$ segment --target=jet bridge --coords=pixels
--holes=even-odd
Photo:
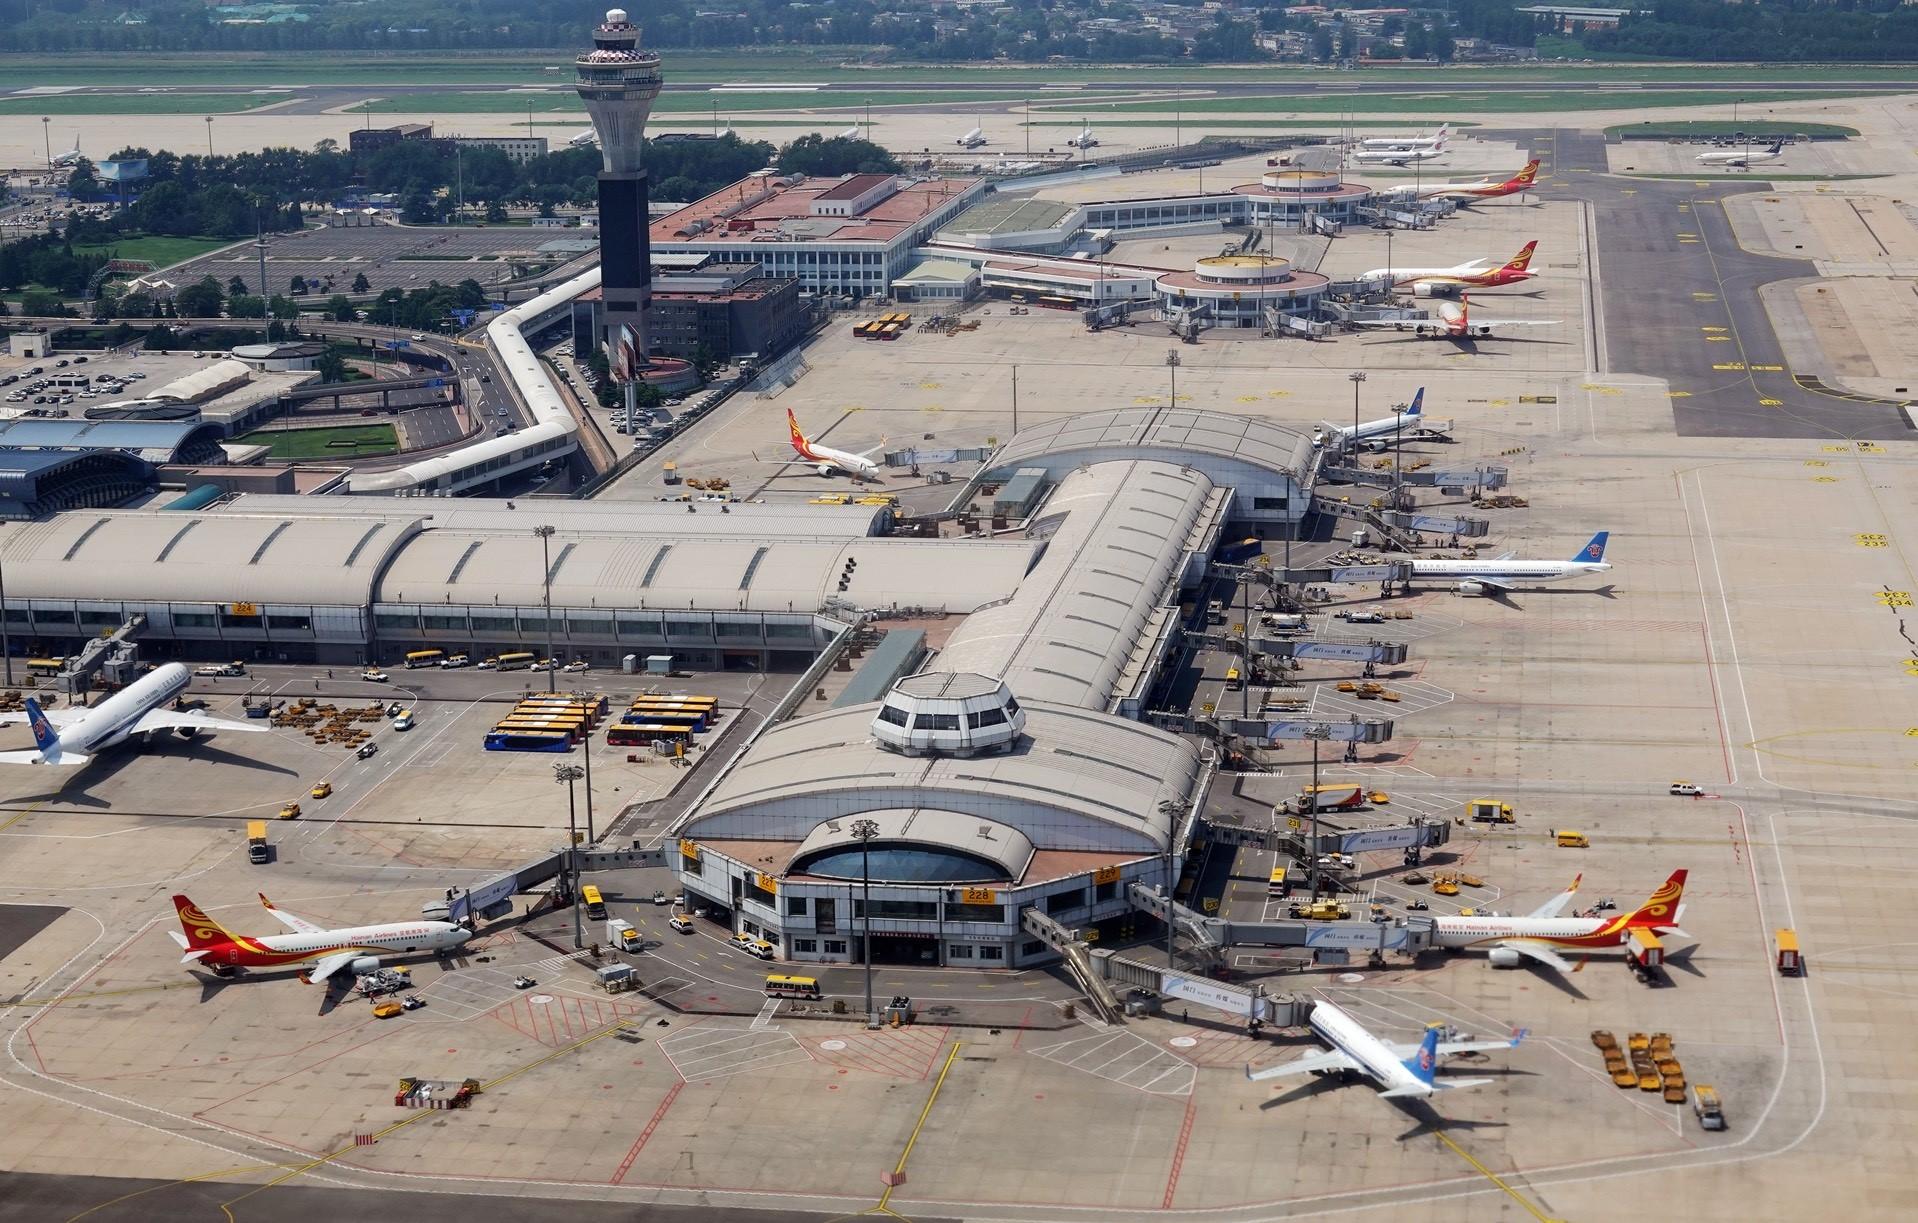
[[[1223,732],[1270,745],[1282,740],[1300,740],[1318,739],[1330,742],[1377,744],[1389,741],[1393,736],[1394,722],[1390,720],[1372,721],[1319,721],[1304,719],[1254,719],[1219,718],[1216,723]]]
[[[1417,849],[1421,852],[1449,844],[1453,826],[1446,820],[1415,817],[1405,824],[1353,829],[1322,829],[1315,840],[1307,828],[1294,829],[1286,828],[1262,829],[1212,825],[1210,836],[1215,843],[1238,846],[1247,845],[1290,855],[1296,859],[1316,861],[1320,857],[1331,854],[1355,855],[1362,852]]]
[[[1123,1022],[1123,1008],[1105,978],[1094,966],[1086,945],[1075,932],[1032,906],[1021,911],[1021,926],[1024,931],[1061,954],[1068,972],[1097,1016],[1109,1025]]]
[[[1450,535],[1462,538],[1480,538],[1489,534],[1489,521],[1482,519],[1460,516],[1450,516],[1376,508],[1341,499],[1313,496],[1312,510],[1348,520],[1356,520],[1379,529],[1382,535],[1409,548],[1417,542],[1405,537],[1406,532]]]
[[[1312,661],[1345,661],[1394,666],[1404,663],[1408,655],[1407,643],[1373,641],[1364,643],[1316,641],[1312,640],[1253,638],[1250,648],[1256,653]]]
[[[109,635],[90,639],[83,644],[79,653],[68,659],[62,669],[54,678],[54,686],[71,698],[87,693],[95,673],[104,673],[110,683],[120,687],[134,680],[138,661],[138,638],[146,631],[147,621],[144,613],[134,613]]]
[[[1135,908],[1163,922],[1170,921],[1207,957],[1219,961],[1237,947],[1286,947],[1380,954],[1391,950],[1415,955],[1433,945],[1434,925],[1429,918],[1412,916],[1388,922],[1320,922],[1289,919],[1255,922],[1236,922],[1214,917],[1204,917],[1169,899],[1157,888],[1134,882],[1127,887],[1127,899]]]
[[[1386,487],[1396,485],[1407,487],[1432,487],[1486,490],[1498,490],[1509,484],[1509,469],[1497,466],[1468,469],[1435,469],[1407,470],[1395,473],[1389,470],[1326,466],[1320,473],[1323,478],[1334,483]]]

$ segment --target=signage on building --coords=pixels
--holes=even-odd
[[[1094,872],[1092,877],[1095,885],[1100,885],[1116,883],[1121,879],[1121,868],[1117,866],[1098,867]]]
[[[1252,995],[1222,987],[1206,981],[1178,976],[1167,975],[1161,991],[1167,995],[1216,1009],[1233,1015],[1250,1016],[1252,1012]]]
[[[763,891],[776,894],[777,890],[775,877],[761,873],[755,875],[754,880],[756,887]]]
[[[1005,935],[946,935],[947,941],[952,942],[985,943],[1002,943],[1007,940]]]
[[[997,895],[994,889],[986,887],[969,887],[961,890],[961,903],[969,905],[988,905],[997,903]]]
[[[236,617],[256,617],[259,613],[257,604],[248,602],[237,602],[229,605],[229,614]]]
[[[692,861],[698,861],[700,857],[700,850],[697,843],[688,839],[680,839],[679,844],[679,850],[682,856]]]

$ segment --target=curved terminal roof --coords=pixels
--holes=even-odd
[[[1014,827],[974,815],[938,809],[910,808],[861,812],[859,818],[872,820],[879,832],[869,845],[874,856],[884,851],[928,847],[961,855],[956,863],[952,858],[920,865],[964,868],[964,859],[979,859],[987,868],[965,873],[937,870],[938,882],[1008,881],[1022,878],[1035,852],[1031,839]],[[808,873],[808,867],[818,865],[820,856],[840,851],[858,852],[860,842],[851,835],[851,819],[840,818],[821,821],[805,838],[794,859],[794,873]],[[873,877],[898,879],[903,872],[882,873],[885,868],[876,862]],[[839,870],[820,870],[819,874],[846,878]]]
[[[990,459],[984,477],[999,480],[1024,467],[1044,467],[1056,474],[1080,465],[1116,459],[1145,459],[1194,466],[1220,485],[1238,487],[1248,482],[1238,477],[1256,472],[1304,483],[1312,469],[1313,446],[1309,435],[1271,420],[1214,411],[1172,408],[1128,408],[1056,419],[1021,431]]]
[[[176,400],[185,403],[202,403],[244,385],[252,379],[254,370],[242,361],[225,358],[198,369],[150,392],[153,398]]]
[[[19,448],[118,450],[130,453],[157,465],[186,461],[188,457],[215,445],[221,434],[219,426],[188,421],[101,420],[17,417],[0,421],[0,446]]]
[[[0,560],[4,560],[9,599],[95,599],[107,601],[343,605],[367,605],[379,565],[417,530],[416,523],[316,516],[238,516],[219,513],[71,511],[43,521],[18,524],[0,534]]]
[[[684,832],[687,837],[801,842],[812,836],[823,821],[875,813],[927,810],[977,817],[1016,828],[1037,849],[1162,853],[1171,834],[1161,801],[1190,802],[1204,769],[1197,747],[1176,735],[1097,711],[1026,702],[1027,733],[1008,753],[971,758],[905,756],[879,749],[868,733],[878,704],[853,705],[777,725],[768,730],[719,782]],[[976,828],[970,822],[944,831],[944,843],[963,852],[978,853]]]
[[[1164,462],[1105,462],[1068,475],[1045,505],[1041,527],[1057,523],[1042,559],[1008,602],[971,615],[955,630],[929,670],[973,673],[1003,678],[1022,703],[1038,700],[1104,711],[1134,647],[1177,573],[1196,528],[1210,521],[1214,485],[1204,474]]]
[[[308,514],[319,512],[334,516],[425,518],[434,528],[528,531],[547,523],[563,532],[575,529],[609,533],[628,532],[681,537],[728,536],[749,539],[849,539],[879,534],[892,516],[890,507],[774,504],[631,501],[512,500],[489,498],[432,498],[364,495],[325,497],[247,493],[232,499],[222,509],[243,514]]]

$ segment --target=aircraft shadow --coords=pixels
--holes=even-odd
[[[1676,968],[1695,978],[1705,979],[1708,975],[1704,970],[1691,962],[1698,949],[1699,944],[1691,944],[1666,955],[1664,963],[1670,968]]]
[[[1344,1082],[1336,1074],[1315,1077],[1280,1095],[1274,1096],[1260,1103],[1259,1109],[1263,1111],[1340,1089],[1347,1086],[1358,1086],[1357,1082],[1350,1085]]]
[[[1527,970],[1533,977],[1569,996],[1584,1001],[1590,1001],[1589,996],[1582,991],[1566,975],[1542,965],[1528,965]]]
[[[189,975],[201,985],[199,1004],[204,1005],[214,1000],[222,990],[235,983],[233,978],[225,978],[196,971],[189,971]]]
[[[1435,1110],[1428,1100],[1395,1100],[1391,1102],[1416,1122],[1413,1128],[1398,1135],[1395,1141],[1404,1142],[1444,1130],[1469,1130],[1509,1128],[1509,1122],[1494,1120],[1477,1120],[1444,1117]]]
[[[297,770],[270,763],[254,757],[220,748],[204,739],[185,740],[176,737],[149,746],[141,754],[150,757],[169,757],[190,756],[195,759],[253,771],[271,773],[286,776],[297,776]]]

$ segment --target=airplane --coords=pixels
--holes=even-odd
[[[1332,1047],[1328,1052],[1304,1057],[1256,1071],[1247,1065],[1246,1078],[1254,1082],[1301,1073],[1325,1074],[1335,1072],[1347,1077],[1366,1075],[1380,1088],[1381,1099],[1427,1098],[1441,1091],[1482,1086],[1496,1081],[1491,1078],[1438,1078],[1435,1073],[1439,1056],[1517,1047],[1528,1033],[1522,1028],[1505,1040],[1469,1041],[1443,1041],[1438,1026],[1429,1026],[1418,1044],[1387,1042],[1374,1035],[1347,1012],[1329,1001],[1315,1000],[1307,1023],[1315,1035]]]
[[[736,134],[728,119],[723,127],[720,128],[715,134],[715,139],[722,139],[733,136]]]
[[[1446,339],[1457,341],[1492,337],[1495,328],[1560,325],[1559,320],[1481,319],[1477,321],[1470,320],[1469,297],[1461,294],[1460,300],[1439,299],[1434,304],[1433,312],[1423,319],[1393,320],[1353,320],[1351,325],[1368,329],[1412,330],[1418,337]]]
[[[1411,403],[1403,412],[1357,425],[1324,427],[1314,432],[1314,445],[1346,444],[1378,438],[1396,433],[1402,437],[1423,436],[1435,431],[1422,410],[1424,387],[1419,387]]]
[[[1483,257],[1449,267],[1392,267],[1376,268],[1362,273],[1358,279],[1365,281],[1388,280],[1395,286],[1411,286],[1415,296],[1431,296],[1448,293],[1464,288],[1500,287],[1534,278],[1539,274],[1528,270],[1538,242],[1529,240],[1514,257],[1501,266],[1491,267]]]
[[[969,149],[983,146],[988,143],[981,127],[975,126],[966,133],[954,141],[960,147]]]
[[[356,975],[374,972],[383,961],[422,953],[452,951],[468,941],[474,932],[451,922],[422,920],[328,929],[281,910],[260,893],[261,904],[291,932],[285,935],[250,936],[235,934],[204,913],[185,895],[172,896],[183,932],[167,932],[184,952],[181,963],[201,963],[224,975],[237,968],[278,968],[308,965],[300,975],[305,984],[323,983],[343,968]]]
[[[1448,182],[1422,188],[1410,185],[1393,188],[1385,193],[1391,199],[1452,199],[1464,204],[1523,193],[1534,187],[1540,163],[1539,159],[1533,159],[1517,174],[1505,179],[1489,178],[1471,182]]]
[[[1365,138],[1357,141],[1355,147],[1361,150],[1385,150],[1428,149],[1441,146],[1450,136],[1449,121],[1439,128],[1437,134],[1432,137],[1419,136],[1411,137],[1379,137]]]
[[[1429,148],[1385,150],[1354,150],[1347,155],[1350,161],[1360,166],[1392,166],[1401,167],[1437,159],[1449,155],[1442,143]]]
[[[569,148],[581,148],[598,147],[598,136],[596,131],[592,129],[587,129],[571,137],[567,143]]]
[[[1082,120],[1082,129],[1080,134],[1066,142],[1069,147],[1084,151],[1095,147],[1100,143],[1093,134],[1091,127],[1086,121]]]
[[[859,123],[855,123],[850,126],[838,134],[840,139],[856,139],[860,137],[861,130]]]
[[[25,712],[0,713],[0,725],[27,722],[33,731],[38,749],[0,752],[0,764],[45,764],[59,766],[87,765],[93,752],[122,743],[135,736],[147,736],[171,729],[188,739],[199,733],[234,731],[263,734],[269,727],[211,716],[201,712],[177,712],[166,708],[189,684],[189,670],[179,663],[167,663],[91,708],[77,707],[44,711],[32,697],[25,701]]]
[[[1696,156],[1695,161],[1701,164],[1737,168],[1748,168],[1752,165],[1782,159],[1783,140],[1774,140],[1767,148],[1754,151],[1749,140],[1741,149],[1724,152],[1709,152]]]
[[[1456,582],[1457,593],[1471,595],[1486,594],[1488,590],[1509,591],[1521,586],[1530,586],[1605,572],[1612,567],[1604,558],[1610,532],[1600,531],[1572,558],[1566,561],[1514,560],[1511,553],[1489,560],[1454,560],[1410,559],[1411,580],[1438,579]],[[1681,872],[1674,876],[1682,888],[1683,876]]]
[[[51,167],[64,167],[76,165],[82,158],[80,147],[80,135],[76,132],[75,144],[72,149],[53,156],[50,162]]]
[[[887,441],[883,437],[878,445],[864,453],[852,453],[813,443],[806,438],[791,408],[787,412],[791,446],[800,459],[814,466],[820,476],[829,476],[839,471],[857,480],[877,480],[882,478],[882,469],[870,456],[883,449]],[[759,460],[783,465],[793,460]]]
[[[1435,945],[1454,950],[1485,948],[1494,967],[1517,967],[1527,959],[1565,974],[1575,968],[1557,953],[1558,949],[1586,950],[1616,947],[1624,943],[1633,929],[1689,937],[1678,924],[1683,915],[1682,897],[1688,871],[1679,869],[1634,912],[1606,917],[1563,917],[1557,916],[1576,893],[1583,875],[1575,879],[1570,888],[1525,916],[1434,916]]]

